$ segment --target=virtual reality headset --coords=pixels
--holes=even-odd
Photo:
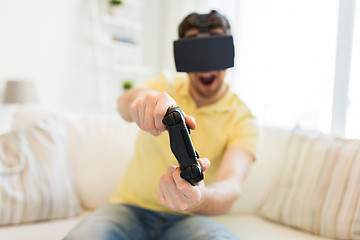
[[[206,23],[199,27],[199,34],[194,37],[187,37],[174,41],[174,54],[176,69],[179,72],[199,72],[228,69],[234,66],[234,59],[235,53],[232,35],[211,35],[209,25],[210,27],[210,17],[207,13],[202,15],[199,15],[201,22]]]

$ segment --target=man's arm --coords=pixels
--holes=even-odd
[[[180,177],[180,169],[172,167],[168,169],[167,173],[161,178],[159,185],[158,199],[161,204],[171,209],[176,210],[188,211],[194,213],[204,215],[217,215],[229,212],[234,202],[240,195],[242,191],[242,185],[247,176],[253,161],[253,155],[248,152],[237,147],[231,147],[226,150],[222,160],[214,183],[208,186],[204,185],[203,181],[194,187]],[[209,163],[203,159],[201,162],[202,166],[206,169],[209,167]]]
[[[188,211],[203,215],[216,215],[228,213],[236,199],[241,195],[243,184],[250,170],[254,157],[248,152],[236,147],[231,147],[225,151],[221,164],[214,183],[206,187],[202,194],[202,198],[200,202]]]
[[[121,117],[125,120],[129,122],[130,122],[134,121],[130,113],[130,106],[133,102],[138,96],[146,94],[146,93],[152,91],[147,89],[134,88],[127,91],[122,95],[118,98],[117,103],[117,109]]]
[[[161,135],[160,134],[167,129],[166,128],[162,121],[168,108],[171,107],[177,106],[175,100],[168,95],[168,94],[164,92],[160,92],[149,89],[138,88],[134,88],[126,92],[118,98],[118,111],[123,119],[130,122],[135,121],[138,126],[143,130],[148,132],[155,136]],[[196,125],[194,119],[188,115],[184,114],[185,120],[191,129],[195,129]]]

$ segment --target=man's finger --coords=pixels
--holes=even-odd
[[[210,161],[206,158],[199,158],[198,160],[204,172],[210,167]]]
[[[189,126],[191,130],[195,130],[196,128],[196,124],[195,119],[191,116],[188,115],[184,113],[184,116],[186,124]]]
[[[187,202],[191,202],[192,200],[191,198],[192,194],[191,193],[195,190],[192,188],[197,188],[197,186],[191,186],[189,182],[180,177],[180,167],[173,172],[173,178],[177,187],[181,193],[181,196],[183,200]]]
[[[143,125],[145,130],[151,132],[149,133],[153,134],[158,132],[153,130],[157,130],[155,126],[155,121],[153,116],[153,112],[156,104],[156,101],[151,101],[150,97],[146,98],[147,102],[144,109],[144,120]]]
[[[145,105],[141,100],[141,102],[137,104],[137,108],[138,122],[139,127],[144,130],[144,126],[145,114]]]
[[[174,180],[178,188],[181,189],[181,186],[185,184],[186,185],[190,184],[185,179],[181,178],[180,174],[181,172],[180,168],[178,168],[174,170],[173,175]]]
[[[155,124],[156,128],[161,131],[165,131],[166,130],[166,126],[162,123],[162,121],[165,115],[167,110],[169,107],[167,102],[158,102],[154,110],[154,114]]]

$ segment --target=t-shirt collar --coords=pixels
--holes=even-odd
[[[230,92],[229,86],[224,96],[223,96],[217,101],[211,104],[201,107],[197,107],[195,102],[190,93],[189,92],[190,84],[190,80],[188,76],[187,75],[187,80],[186,82],[180,90],[179,88],[179,95],[186,99],[190,104],[192,109],[198,113],[206,114],[210,114],[216,112],[226,112],[230,110],[228,106],[228,104],[224,104],[225,102],[230,100],[232,95],[231,90]]]

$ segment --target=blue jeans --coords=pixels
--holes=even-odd
[[[224,239],[237,239],[234,235],[222,226],[209,218],[201,216],[194,216],[171,214],[153,211],[129,205],[119,204],[113,204],[99,208],[89,215],[64,238],[66,240],[80,240],[84,239],[89,240],[148,240],[152,239],[167,240],[189,240],[194,239],[198,240],[207,239],[205,240],[215,239],[219,240]]]

